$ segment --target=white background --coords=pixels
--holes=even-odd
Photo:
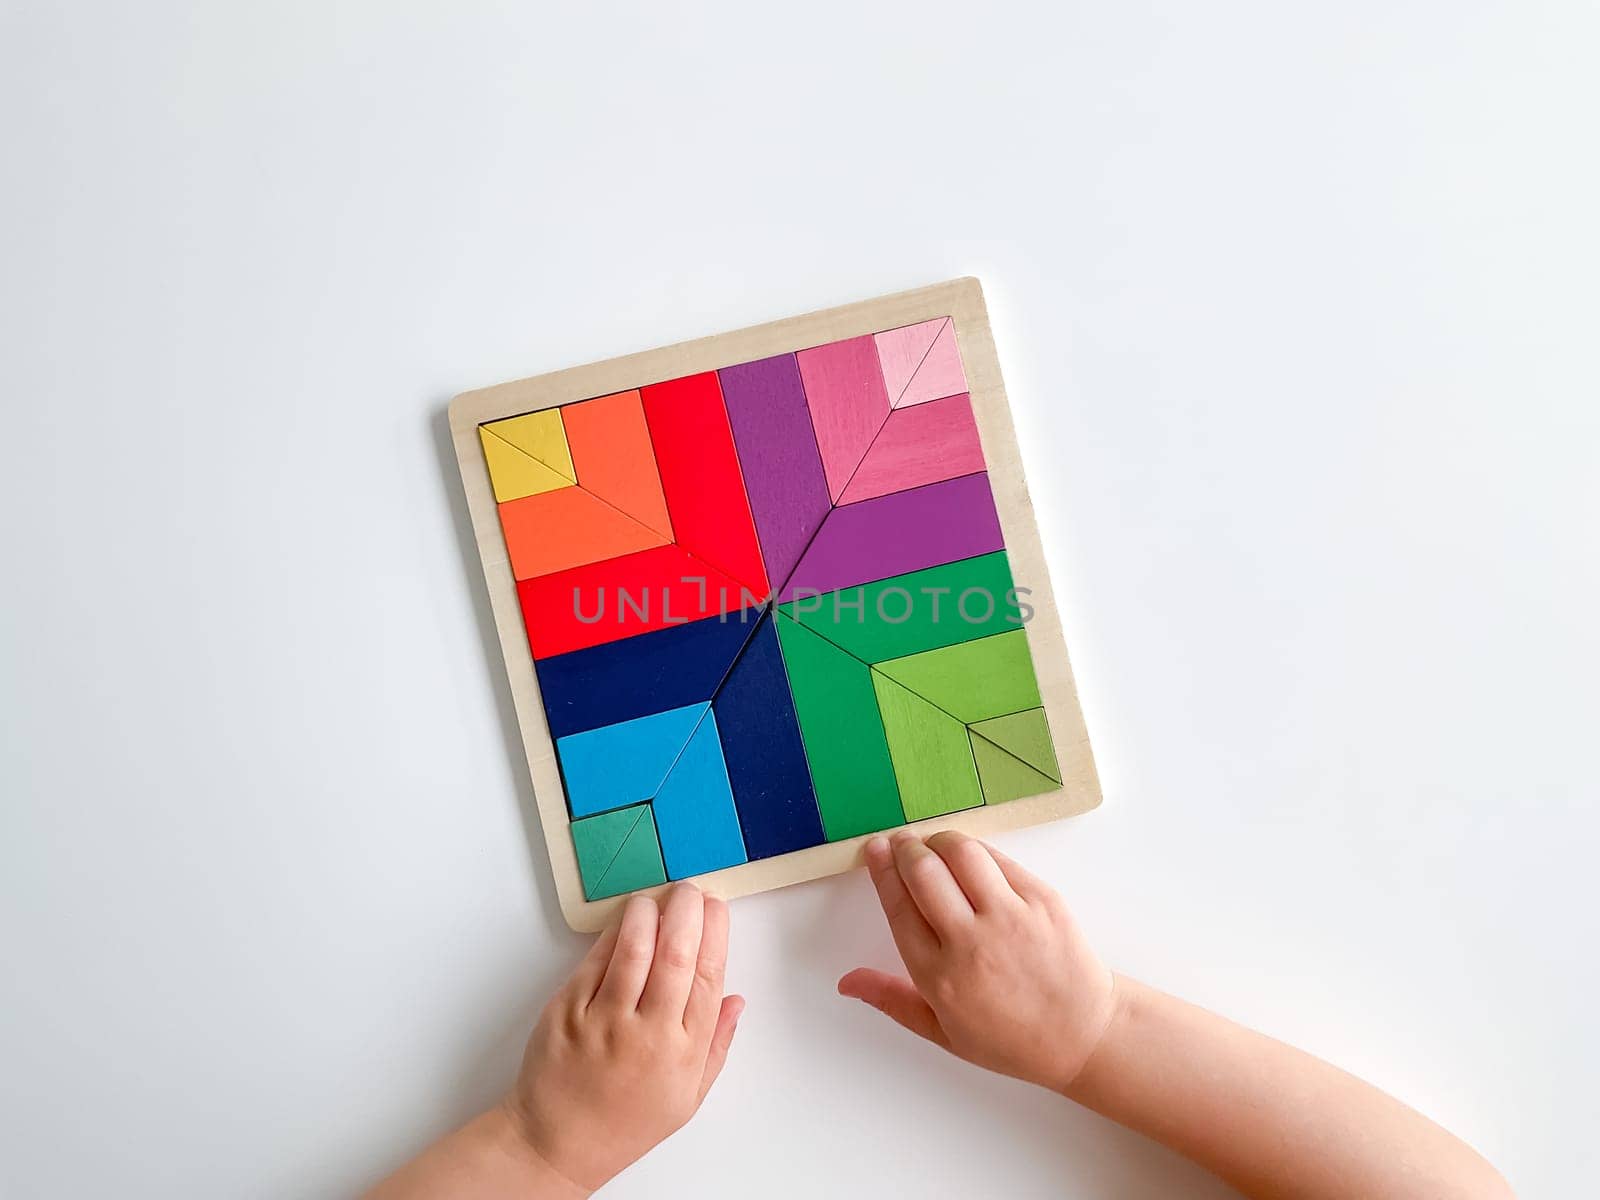
[[[585,946],[559,918],[442,417],[453,392],[974,272],[983,279],[1107,799],[1094,815],[1000,840],[1065,891],[1112,964],[1316,1051],[1389,1088],[1478,1144],[1526,1195],[1581,1195],[1595,1176],[1600,555],[1596,11],[1591,4],[1431,2],[798,5],[31,3],[0,13],[0,306],[5,412],[1,444],[0,1193],[7,1197],[346,1196],[494,1097],[510,1078],[533,1011]],[[616,1182],[614,1196],[1219,1196],[1227,1193],[1176,1159],[1068,1105],[944,1059],[832,991],[844,969],[894,957],[864,878],[854,875],[737,902],[731,980],[751,1002],[724,1078],[694,1125]]]

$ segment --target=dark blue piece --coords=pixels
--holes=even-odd
[[[725,762],[749,860],[754,860],[822,844],[825,837],[774,623],[766,614],[716,696],[713,706]]]
[[[555,738],[711,699],[755,627],[755,612],[746,608],[743,622],[737,613],[672,626],[536,661],[536,671],[551,733]]]

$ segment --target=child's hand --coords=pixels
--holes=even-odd
[[[528,1045],[518,1082],[507,1102],[513,1120],[543,1164],[586,1193],[600,1186],[687,1122],[722,1069],[744,1003],[741,997],[723,995],[728,926],[727,904],[706,898],[691,884],[674,886],[660,909],[650,897],[633,897],[627,904],[619,927],[603,935],[543,1012]]]
[[[977,1065],[1060,1091],[1076,1077],[1111,1021],[1114,1009],[1113,978],[1089,946],[1057,893],[1006,857],[961,833],[943,832],[924,840],[902,831],[891,839],[873,838],[866,847],[867,864],[910,980],[859,967],[839,980],[839,993],[867,1002],[913,1032]]]

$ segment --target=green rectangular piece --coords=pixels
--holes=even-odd
[[[831,842],[899,826],[906,820],[868,666],[786,616],[777,616],[775,622],[825,834]]]
[[[874,668],[965,724],[1039,707],[1041,700],[1025,632],[1017,630],[879,663]]]
[[[982,805],[984,800],[966,727],[954,718],[874,669],[872,677],[907,820],[913,821]]]
[[[996,552],[787,603],[780,610],[865,662],[875,663],[1022,628],[1021,613],[1006,552]]]

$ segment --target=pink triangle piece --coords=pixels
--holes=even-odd
[[[851,503],[985,470],[985,462],[969,398],[963,394],[894,410],[840,499],[841,504]]]
[[[899,399],[933,344],[940,329],[949,322],[949,317],[943,317],[876,334],[875,341],[886,389],[892,405],[899,404]]]
[[[966,392],[968,388],[957,346],[953,322],[947,321],[936,337],[932,346],[893,407],[900,408],[916,405]]]

